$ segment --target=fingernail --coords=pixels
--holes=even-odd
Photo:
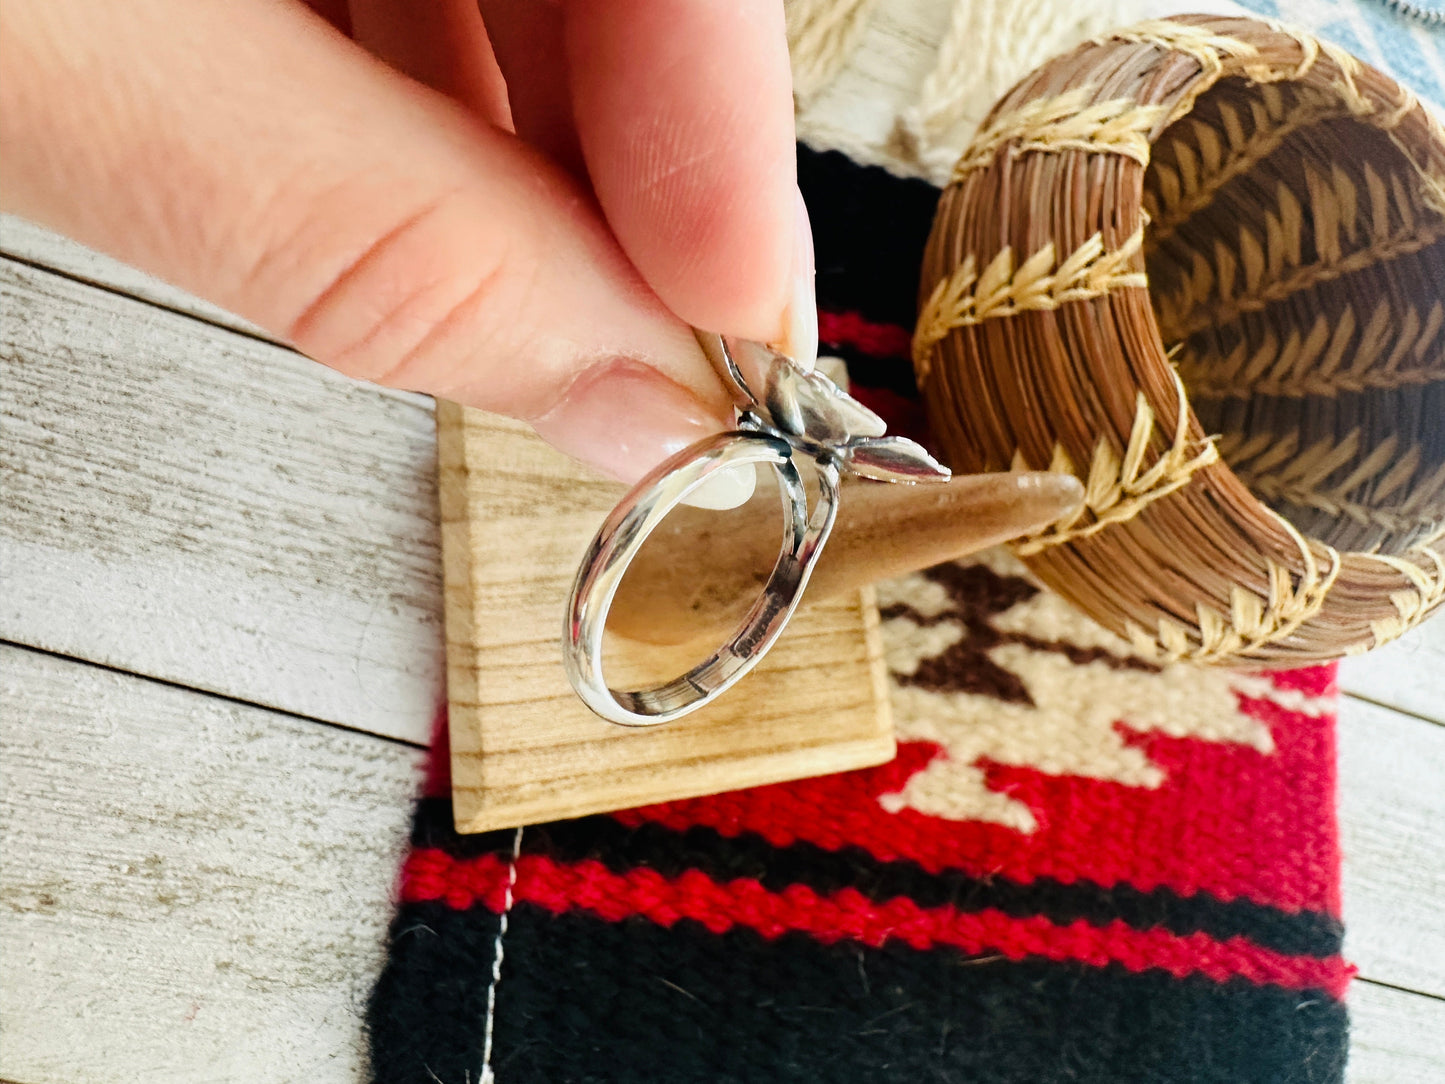
[[[689,391],[650,368],[626,358],[592,367],[576,380],[556,405],[532,423],[539,436],[562,452],[590,464],[618,480],[632,484],[664,460],[698,440],[726,429],[731,419],[716,414]],[[702,499],[711,501],[698,507],[729,508],[748,500],[754,486],[753,471],[737,472],[730,470],[717,475],[692,495],[689,504]]]
[[[683,503],[698,509],[726,510],[741,506],[751,498],[756,488],[756,466],[744,463],[728,467],[712,475],[700,486],[685,498]]]
[[[784,316],[784,340],[780,345],[783,351],[805,369],[812,369],[816,361],[818,349],[818,323],[816,303],[815,264],[813,238],[809,216],[801,192],[797,192],[791,295]]]

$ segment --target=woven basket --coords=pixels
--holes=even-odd
[[[1280,666],[1362,652],[1396,637],[1445,602],[1445,130],[1406,89],[1336,48],[1289,29],[1253,20],[1194,16],[1141,24],[1080,47],[1031,74],[997,105],[944,190],[925,257],[914,361],[937,441],[957,469],[1048,468],[1076,473],[1087,485],[1087,510],[1016,547],[1041,580],[1149,657]]]

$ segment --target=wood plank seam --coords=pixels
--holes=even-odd
[[[435,522],[433,409],[426,397],[365,387],[286,350],[0,257],[0,339],[9,362],[0,366],[0,393],[7,439],[0,446],[0,573],[0,633],[10,639],[318,718],[426,743],[442,698],[440,576]]]
[[[192,320],[226,333],[236,335],[274,346],[294,350],[292,346],[278,337],[270,336],[258,328],[254,330],[232,324],[227,324],[198,312],[184,309],[110,283],[36,261],[9,247],[0,239],[0,259],[68,280],[77,284],[98,290],[113,296],[140,303],[155,309]]]
[[[1353,981],[1375,987],[1379,987],[1445,1004],[1445,995],[1438,994],[1413,988],[1360,974],[1355,976]]]
[[[1435,727],[1445,727],[1445,717],[1436,718],[1425,715],[1413,710],[1396,706],[1361,693],[1343,691],[1339,694],[1342,701],[1347,700],[1352,700],[1391,712]],[[1445,690],[1442,690],[1442,698],[1445,698]]]
[[[41,263],[8,249],[0,239],[0,263],[16,264],[45,275],[51,276],[205,326],[226,337],[232,336],[283,350],[306,361],[321,364],[300,351],[292,344],[259,328],[251,329],[221,322],[202,313],[185,309],[108,283]],[[415,404],[429,406],[435,402],[434,397],[428,394],[365,381],[358,381],[379,395],[396,398]]]
[[[311,723],[341,732],[353,734],[416,750],[428,750],[430,745],[398,736],[384,734],[288,710],[238,696],[198,687],[70,654],[6,638],[0,636],[0,648],[8,647],[90,667],[116,675],[139,680],[237,706],[271,712],[300,722]]]
[[[0,986],[0,1070],[7,1079],[54,1084],[82,1079],[351,1080],[364,1076],[363,1005],[382,963],[393,879],[407,838],[410,805],[423,775],[425,753],[209,696],[23,648],[0,647],[0,730],[4,730],[0,819],[7,844],[0,852],[7,905],[0,921],[0,957],[12,964]]]

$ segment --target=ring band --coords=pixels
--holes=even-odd
[[[802,595],[817,556],[835,521],[838,499],[839,468],[829,456],[817,459],[818,500],[810,516],[807,489],[793,460],[795,449],[786,439],[766,433],[739,431],[717,435],[690,446],[655,469],[615,508],[599,530],[582,561],[569,598],[563,638],[563,663],[574,689],[592,711],[613,723],[646,727],[673,720],[723,692],[755,666],[782,631]],[[626,571],[654,529],[682,501],[718,471],[743,464],[769,464],[778,476],[785,518],[780,553],[761,594],[730,640],[704,661],[677,678],[649,688],[619,691],[610,687],[603,674],[602,650],[607,616]]]
[[[698,441],[648,474],[609,515],[584,556],[573,583],[563,633],[563,665],[576,693],[593,712],[614,723],[643,727],[674,720],[720,695],[756,665],[777,639],[793,613],[836,518],[841,474],[882,482],[910,484],[947,482],[951,473],[911,439],[887,435],[885,421],[820,374],[765,345],[698,330],[699,346],[733,397],[739,430]],[[686,497],[719,470],[741,464],[768,464],[778,476],[786,520],[781,551],[761,594],[729,641],[703,662],[676,679],[640,690],[611,689],[603,674],[602,653],[606,619],[626,571],[653,530]],[[794,459],[798,455],[814,464],[818,498],[810,515],[808,493]]]

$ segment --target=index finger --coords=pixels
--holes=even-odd
[[[775,343],[789,339],[789,311],[795,294],[805,288],[811,314],[811,239],[797,192],[791,81],[781,0],[637,0],[621,6],[610,0],[565,0],[565,49],[577,132],[594,190],[615,236],[650,286],[674,312],[695,326]]]

